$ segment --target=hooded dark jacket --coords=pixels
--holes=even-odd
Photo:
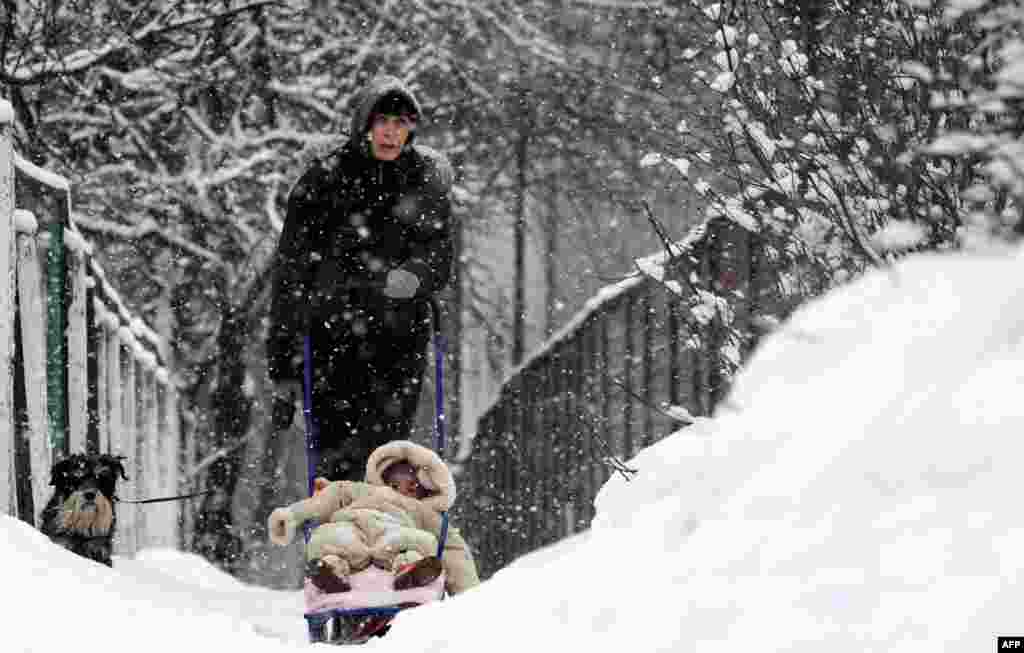
[[[397,96],[422,116],[419,103],[411,91],[397,78],[385,77],[373,81],[359,97],[353,114],[349,140],[342,147],[314,163],[299,179],[288,198],[287,213],[274,265],[269,337],[267,342],[270,379],[277,381],[302,379],[302,335],[312,333],[315,350],[325,351],[337,342],[357,338],[379,341],[398,340],[424,344],[430,318],[425,300],[449,284],[453,254],[450,218],[450,190],[453,174],[445,157],[436,151],[412,143],[414,132],[396,161],[379,161],[372,156],[368,139],[371,110],[381,98]],[[388,272],[399,266],[416,275],[420,283],[414,299],[391,299],[381,293]]]

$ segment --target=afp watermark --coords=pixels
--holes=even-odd
[[[1024,653],[1024,636],[997,636],[997,653],[1000,652],[1014,651],[1015,652]]]

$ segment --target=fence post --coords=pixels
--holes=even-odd
[[[66,317],[67,403],[68,415],[67,448],[70,453],[87,453],[88,416],[87,337],[86,312],[87,291],[86,272],[88,249],[86,242],[74,229],[65,228],[64,235],[65,254],[67,266],[66,273],[71,292]]]
[[[46,504],[49,484],[49,468],[53,458],[47,428],[47,393],[45,331],[45,311],[43,303],[43,282],[37,238],[38,224],[33,214],[27,211],[16,211],[17,249],[17,278],[26,394],[27,430],[33,503],[36,518]]]
[[[173,407],[169,400],[170,390],[168,383],[169,377],[165,368],[161,366],[157,368],[154,374],[155,380],[156,421],[155,432],[155,444],[157,463],[155,470],[158,479],[156,484],[158,496],[170,496],[174,494],[172,483],[173,463],[173,449],[169,424],[169,416],[173,414]],[[158,545],[164,547],[174,547],[174,520],[173,505],[166,503],[159,505],[160,524]]]
[[[115,455],[125,455],[122,444],[119,438],[123,428],[122,395],[122,372],[121,353],[122,347],[118,332],[118,321],[117,314],[112,311],[108,311],[103,322],[106,345],[106,372],[105,377],[107,385],[106,417],[107,439],[109,451]]]
[[[139,471],[141,467],[138,456],[137,439],[137,412],[136,408],[137,394],[137,382],[135,352],[135,339],[128,326],[122,325],[118,328],[118,335],[121,343],[124,347],[124,357],[121,361],[122,370],[121,383],[122,400],[121,405],[121,432],[119,436],[121,444],[121,453],[127,457],[126,466],[129,479],[124,482],[124,494],[133,498],[139,498]],[[133,504],[121,505],[122,510],[119,514],[119,528],[125,554],[134,554],[138,549],[137,524],[137,507]]]
[[[193,476],[197,461],[197,443],[195,435],[195,421],[190,413],[182,414],[178,413],[176,420],[174,431],[180,452],[178,460],[179,480],[177,487],[179,492],[187,493],[199,487],[203,481],[202,474]],[[191,551],[193,543],[191,535],[194,534],[194,518],[193,499],[181,504],[180,511],[180,529],[179,542],[182,549]],[[173,386],[176,404],[180,406],[180,398],[177,386]]]
[[[99,453],[113,453],[110,445],[109,414],[109,393],[108,354],[108,327],[109,313],[100,298],[101,294],[100,282],[97,278],[95,290],[92,299],[96,333],[96,367],[97,371],[96,390],[96,417],[98,436],[97,448]]]
[[[173,410],[168,409],[168,431],[166,436],[171,444],[171,450],[169,464],[171,471],[169,485],[172,494],[179,492],[187,483],[181,463],[187,454],[183,455],[183,450],[187,451],[187,447],[183,447],[181,405],[175,376],[168,374],[168,401]],[[183,532],[188,503],[176,501],[173,507],[174,520],[174,538],[170,544],[174,546],[183,541]]]
[[[157,379],[162,391],[160,395],[162,402],[162,419],[158,432],[161,444],[162,494],[169,496],[177,494],[179,478],[178,464],[180,445],[179,429],[180,425],[176,391],[173,380],[167,368],[161,367],[157,373]],[[165,505],[166,532],[163,545],[174,548],[178,540],[177,534],[179,526],[180,502],[173,502]]]
[[[142,447],[143,479],[143,498],[159,497],[159,462],[156,451],[157,443],[157,435],[156,428],[157,420],[156,381],[155,377],[157,361],[155,356],[147,350],[140,358],[142,398],[142,422],[140,426],[140,435]],[[149,511],[141,512],[142,536],[142,547],[153,546],[159,537],[160,527],[156,519],[160,511]]]
[[[13,121],[13,109],[6,100],[0,99],[0,276],[0,352],[0,514],[15,514],[17,506],[14,469],[15,453],[15,419],[13,402],[14,324],[14,215],[14,175],[13,148],[10,132]]]

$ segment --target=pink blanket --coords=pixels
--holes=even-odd
[[[372,566],[349,577],[351,590],[344,592],[328,594],[315,587],[309,579],[305,580],[304,591],[306,614],[310,614],[338,609],[355,609],[371,607],[386,607],[413,604],[423,604],[440,598],[444,585],[445,575],[443,574],[430,585],[398,591],[392,588],[394,573]]]

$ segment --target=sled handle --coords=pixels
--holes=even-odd
[[[435,376],[435,448],[439,456],[444,460],[446,445],[446,429],[444,374],[444,361],[447,351],[447,344],[442,330],[440,305],[436,298],[431,297],[430,302],[434,332],[433,341]]]
[[[435,296],[430,298],[430,304],[434,329],[433,340],[433,347],[435,359],[435,448],[440,458],[445,459],[446,439],[445,425],[446,421],[444,391],[444,360],[446,353],[446,342],[442,330],[440,305]],[[438,540],[437,559],[442,559],[446,541],[449,522],[448,511],[443,511],[442,516],[441,528]]]
[[[317,462],[319,458],[319,428],[312,411],[312,387],[313,383],[312,342],[311,336],[307,334],[304,338],[303,345],[303,412],[305,420],[306,431],[308,494],[313,497]]]

